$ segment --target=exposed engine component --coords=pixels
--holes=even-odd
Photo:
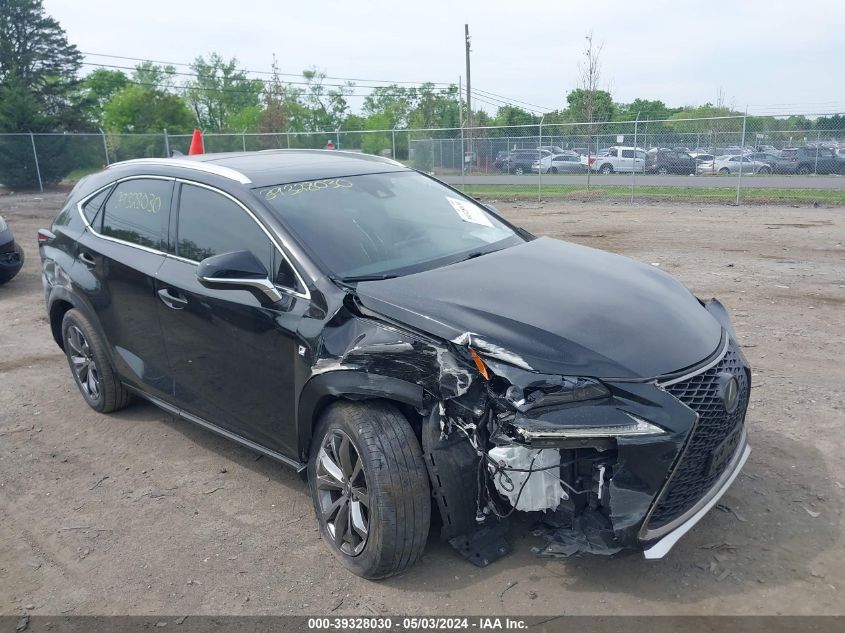
[[[560,482],[560,451],[553,449],[533,449],[516,445],[493,447],[487,454],[493,463],[487,463],[496,489],[517,511],[531,511],[556,510],[561,501],[570,498]]]

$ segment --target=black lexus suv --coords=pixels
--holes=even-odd
[[[514,511],[553,515],[569,550],[606,554],[632,547],[658,559],[713,506],[734,480],[749,454],[744,425],[751,375],[725,310],[717,300],[701,301],[668,273],[625,257],[528,233],[489,208],[430,177],[384,158],[333,151],[284,150],[125,161],[84,179],[74,188],[51,228],[38,231],[49,325],[85,401],[100,413],[114,412],[139,396],[172,413],[298,469],[307,480],[321,532],[333,553],[355,574],[379,579],[405,570],[422,555],[433,513],[440,535],[477,564],[489,563],[489,542]]]

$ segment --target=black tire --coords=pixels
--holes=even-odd
[[[0,271],[0,286],[14,278],[21,270],[25,262],[25,256],[24,249],[16,242],[14,246],[14,251],[18,253],[19,257],[19,262],[16,269],[8,268]]]
[[[721,175],[730,175],[731,173],[729,168],[725,167],[722,168],[717,172]]]
[[[131,400],[131,393],[120,381],[105,351],[105,345],[87,318],[76,309],[71,309],[64,316],[62,323],[62,335],[63,345],[70,369],[79,390],[88,405],[95,410],[102,413],[109,413],[125,407]]]
[[[600,170],[599,170],[601,174],[608,175],[613,173],[613,167],[609,164],[605,164],[601,166]]]
[[[665,166],[661,166],[657,169],[657,173],[660,175],[666,175],[669,173],[669,169]]]
[[[759,169],[758,173],[761,174],[765,174],[767,175],[772,173],[772,172],[771,168],[767,167],[764,166]]]
[[[797,174],[802,175],[809,175],[812,171],[809,166],[805,165],[800,165],[797,170]]]
[[[338,401],[324,412],[313,437],[308,469],[309,486],[322,537],[334,555],[353,573],[366,579],[382,579],[402,572],[415,563],[423,552],[429,532],[431,501],[428,477],[418,440],[407,420],[395,407],[383,401],[358,402]],[[333,525],[339,517],[348,524],[340,535]],[[339,467],[342,481],[331,474]],[[363,530],[353,525],[356,517]],[[343,449],[344,437],[350,443]],[[346,466],[340,455],[346,453]],[[351,477],[342,473],[349,470]]]
[[[549,171],[552,174],[556,174],[558,173],[558,169],[555,167],[551,167]]]
[[[524,173],[524,169],[522,166],[518,166],[514,168],[513,173],[516,175],[523,175]]]

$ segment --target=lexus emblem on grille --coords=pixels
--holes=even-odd
[[[735,410],[739,400],[739,386],[735,377],[729,373],[724,373],[719,376],[719,388],[721,397],[726,411],[730,414]]]

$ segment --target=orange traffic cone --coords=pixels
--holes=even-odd
[[[204,154],[204,149],[202,135],[199,129],[195,129],[192,138],[188,154],[193,155]]]

